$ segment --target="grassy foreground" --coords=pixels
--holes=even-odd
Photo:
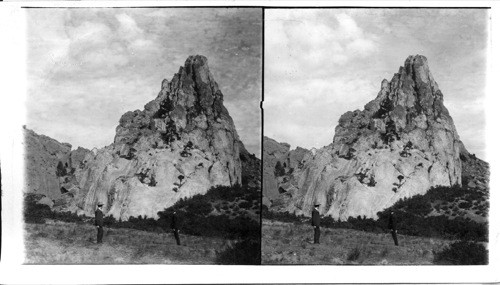
[[[327,264],[398,265],[416,265],[433,264],[434,256],[453,241],[443,239],[398,235],[399,245],[395,247],[390,233],[377,233],[341,228],[322,228],[320,244],[312,244],[313,238],[313,228],[307,224],[295,224],[263,219],[262,224],[262,264]]]
[[[124,228],[116,229],[105,228],[103,244],[96,244],[96,228],[90,224],[80,223],[70,223],[59,221],[47,220],[45,224],[25,224],[25,264],[32,264],[215,264],[220,263],[220,255],[232,247],[235,242],[219,238],[184,235],[181,231],[181,246],[176,245],[175,240],[172,233],[157,233]]]

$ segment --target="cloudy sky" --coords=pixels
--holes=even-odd
[[[454,120],[458,132],[467,149],[481,158],[485,158],[485,117],[484,110],[488,33],[488,10],[438,9],[331,9],[285,10],[281,9],[265,11],[265,68],[264,134],[279,141],[288,142],[294,147],[319,148],[332,142],[335,127],[341,115],[350,110],[363,109],[364,105],[377,96],[383,78],[390,80],[409,55],[421,54],[427,57],[430,69],[444,96],[444,102]]]
[[[113,142],[116,127],[122,114],[128,111],[139,109],[157,96],[164,78],[170,80],[189,55],[200,54],[208,57],[210,69],[224,94],[224,103],[233,118],[240,137],[250,152],[260,154],[261,118],[260,110],[261,90],[262,36],[262,13],[260,9],[229,9],[217,8],[211,9],[87,8],[57,9],[26,9],[27,25],[27,127],[61,141],[88,148],[107,146]]]

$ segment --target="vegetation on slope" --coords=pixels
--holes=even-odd
[[[260,192],[256,187],[242,186],[219,186],[211,189],[204,195],[196,195],[190,198],[180,200],[172,206],[158,213],[160,218],[156,220],[152,218],[142,217],[132,217],[127,221],[117,221],[112,217],[105,217],[105,226],[109,228],[125,228],[143,231],[154,232],[158,234],[165,233],[170,233],[170,223],[173,211],[177,211],[178,222],[182,234],[197,236],[222,238],[228,240],[236,240],[235,244],[227,248],[226,252],[221,252],[217,258],[217,262],[223,264],[260,264],[260,227],[259,223],[260,203]],[[25,197],[25,223],[45,223],[45,219],[51,219],[60,221],[93,224],[93,219],[68,212],[53,212],[47,205],[37,204],[42,196],[28,193]]]
[[[487,217],[489,204],[487,198],[486,192],[477,188],[456,186],[448,187],[440,187],[431,188],[426,194],[403,199],[383,211],[377,213],[378,219],[376,220],[358,216],[357,218],[351,217],[346,221],[335,220],[330,217],[323,217],[321,223],[323,227],[352,229],[379,234],[388,233],[388,223],[390,212],[394,211],[397,222],[398,234],[452,240],[460,240],[446,248],[434,258],[434,262],[438,264],[487,264],[487,251],[482,243],[488,241],[488,222],[477,222],[479,216],[483,218]],[[285,212],[273,212],[264,207],[263,212],[263,218],[281,222],[293,223],[297,225],[309,223],[310,218],[303,216],[298,216]],[[357,253],[353,251],[353,257]]]
[[[471,201],[476,201],[483,198],[482,194],[473,189],[454,186],[452,187],[438,187],[430,189],[426,194],[413,196],[399,201],[392,206],[378,213],[379,220],[369,219],[358,216],[357,218],[351,217],[346,221],[337,221],[330,217],[323,217],[322,224],[325,227],[336,228],[347,228],[380,233],[386,231],[388,227],[388,218],[391,211],[394,211],[397,222],[398,233],[408,235],[443,238],[450,239],[461,239],[475,241],[488,241],[487,223],[478,223],[468,217],[458,214],[454,216],[439,215],[435,210],[435,205],[456,201],[457,199]],[[263,218],[288,222],[302,223],[309,219],[303,216],[299,217],[288,213],[268,211],[264,206],[263,214]],[[473,209],[477,203],[471,202],[461,208],[464,211]],[[487,215],[487,208],[484,208],[484,214]]]

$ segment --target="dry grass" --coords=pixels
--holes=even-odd
[[[92,225],[49,221],[45,224],[26,224],[25,231],[25,238],[26,256],[25,263],[30,264],[214,264],[218,253],[226,249],[232,242],[219,238],[211,238],[195,236],[181,235],[182,246],[177,246],[172,233],[156,233],[127,229],[113,229],[105,228],[103,244],[96,244],[96,229]]]
[[[387,265],[424,264],[432,264],[434,252],[439,252],[453,241],[433,238],[418,237],[398,235],[399,245],[395,247],[390,233],[379,234],[348,229],[334,229],[322,228],[320,241],[319,245],[312,244],[313,232],[312,227],[308,225],[296,225],[289,223],[277,222],[263,219],[262,230],[262,264],[374,264]]]

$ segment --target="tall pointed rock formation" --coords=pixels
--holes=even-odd
[[[429,70],[427,60],[423,55],[409,56],[390,81],[383,80],[380,91],[375,99],[366,104],[363,111],[357,110],[343,114],[339,120],[332,143],[319,150],[306,161],[294,170],[292,181],[295,187],[288,191],[291,198],[282,209],[299,214],[309,215],[313,204],[320,203],[322,213],[345,221],[348,217],[364,216],[375,219],[377,212],[390,206],[401,198],[425,193],[430,187],[440,185],[448,186],[461,183],[462,166],[459,154],[467,152],[459,138],[452,119],[443,103],[443,95]]]
[[[209,70],[207,59],[202,56],[190,56],[171,81],[163,80],[160,92],[156,98],[145,105],[144,109],[126,113],[121,117],[113,144],[101,149],[95,149],[85,157],[83,165],[75,171],[74,175],[78,183],[71,194],[74,198],[64,209],[92,215],[97,202],[104,202],[104,212],[117,218],[126,219],[131,216],[156,217],[157,213],[182,198],[205,193],[211,186],[240,184],[242,180],[240,153],[241,144],[232,119],[223,104],[223,96]]]

